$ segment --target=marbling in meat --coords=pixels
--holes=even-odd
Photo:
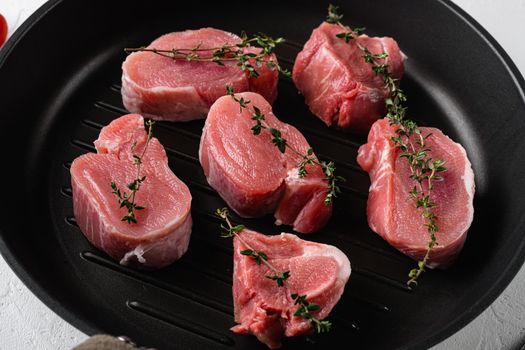
[[[404,71],[404,61],[405,57],[394,40],[388,37],[369,37],[365,35],[360,35],[347,43],[342,39],[335,36],[344,30],[337,25],[324,22],[312,32],[302,51],[297,56],[293,69],[293,79],[298,89],[304,96],[310,110],[328,126],[333,125],[356,132],[367,132],[375,120],[382,117],[385,111],[385,100],[389,95],[389,91],[385,87],[384,80],[381,75],[376,75],[372,70],[372,66],[363,59],[363,52],[360,47],[366,47],[374,54],[386,52],[389,57],[382,62],[388,65],[389,71],[394,78],[400,79]]]
[[[235,61],[224,61],[224,66],[213,62],[203,62],[176,60],[149,52],[136,52],[129,55],[123,64],[122,85],[122,96],[124,105],[131,113],[139,113],[150,118],[174,121],[186,121],[205,118],[210,107],[216,99],[224,95],[226,85],[232,85],[236,91],[252,91],[260,93],[271,102],[275,100],[277,93],[278,73],[277,69],[269,69],[265,63],[258,68],[253,62],[260,77],[249,77],[248,73],[242,70]],[[193,48],[198,46],[202,49],[220,47],[226,44],[233,45],[240,43],[241,39],[234,34],[213,28],[204,28],[196,30],[189,30],[166,34],[153,41],[148,47],[164,50],[170,50],[174,48]],[[245,52],[258,53],[260,49],[253,47],[244,48]],[[199,51],[200,56],[210,56],[213,51]],[[276,57],[272,55],[272,59],[276,62]]]
[[[357,161],[362,168],[370,174],[371,184],[367,207],[367,213],[369,226],[395,248],[416,260],[422,260],[427,250],[429,239],[429,234],[420,210],[415,207],[413,200],[409,199],[409,194],[416,182],[409,178],[411,172],[406,158],[399,158],[400,151],[390,138],[395,135],[395,127],[385,118],[374,123],[368,136],[368,142],[359,148]],[[438,245],[433,248],[427,266],[432,268],[437,267],[445,268],[452,264],[462,248],[473,219],[473,199],[475,188],[474,175],[465,150],[460,144],[456,143],[438,129],[429,127],[420,127],[423,135],[432,134],[426,141],[430,157],[446,161],[446,171],[440,174],[442,181],[435,181],[430,199],[438,205],[432,210],[436,216],[439,230],[436,234]]]
[[[271,349],[280,348],[282,336],[290,337],[312,332],[311,322],[303,317],[293,315],[298,308],[291,296],[292,294],[307,295],[308,302],[318,304],[321,308],[311,314],[318,319],[325,319],[340,299],[351,272],[350,262],[345,254],[334,246],[301,240],[296,235],[284,233],[274,236],[268,236],[246,229],[239,234],[244,242],[257,251],[264,252],[268,257],[268,261],[281,272],[290,271],[290,276],[280,288],[275,281],[264,277],[275,274],[265,264],[258,265],[252,257],[240,254],[247,248],[236,236],[234,240],[234,261],[233,284],[234,314],[237,325],[232,328],[233,332],[254,335]]]
[[[249,111],[245,109],[241,112],[238,105],[229,95],[218,99],[211,108],[204,127],[199,150],[200,161],[209,184],[214,188],[235,212],[244,217],[258,217],[270,213],[275,213],[276,223],[292,225],[295,231],[305,233],[317,231],[327,223],[332,214],[332,204],[324,205],[327,188],[327,184],[320,166],[307,166],[308,175],[302,178],[298,177],[298,165],[303,158],[289,150],[282,154],[272,143],[270,133],[265,129],[258,135],[254,135],[251,129],[254,124]],[[301,133],[291,125],[279,121],[272,111],[271,105],[259,94],[248,92],[235,95],[250,101],[250,106],[257,106],[266,117],[265,121],[268,125],[281,131],[287,142],[304,155],[310,147]]]
[[[186,185],[179,180],[170,169],[164,148],[156,138],[152,138],[143,157],[140,175],[146,177],[136,195],[135,202],[146,209],[134,211],[138,222],[129,224],[120,220],[127,212],[126,208],[120,208],[116,195],[112,193],[111,182],[114,181],[120,189],[130,192],[126,186],[136,178],[136,168],[132,155],[131,146],[136,143],[135,154],[140,154],[148,138],[141,115],[129,114],[112,121],[108,126],[104,127],[95,143],[97,153],[88,153],[80,156],[74,160],[71,167],[74,213],[81,230],[91,243],[124,265],[130,264],[158,268],[168,265],[181,257],[186,251],[189,243],[192,225],[190,210],[191,202],[191,195]]]

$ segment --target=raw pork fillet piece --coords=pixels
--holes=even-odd
[[[150,118],[174,121],[186,121],[205,118],[210,107],[216,99],[224,95],[226,91],[226,85],[232,85],[237,92],[248,91],[258,92],[273,103],[277,95],[278,70],[269,68],[264,64],[260,67],[256,67],[255,62],[252,63],[260,75],[258,78],[251,77],[232,61],[225,61],[223,66],[213,62],[192,62],[164,57],[151,52],[136,52],[129,55],[123,64],[122,87],[122,94],[124,106],[132,113],[140,113]],[[147,48],[165,49],[170,50],[174,48],[193,48],[200,45],[200,48],[221,47],[226,44],[235,45],[242,41],[239,37],[231,33],[211,28],[170,33],[162,36],[150,44]],[[244,51],[254,53],[259,53],[260,49],[248,46]],[[200,56],[211,56],[212,51],[199,51]],[[277,62],[275,55],[271,55],[271,59]]]
[[[199,158],[208,182],[221,196],[235,212],[244,217],[259,217],[269,213],[275,213],[276,223],[292,225],[295,231],[303,233],[315,232],[326,224],[332,214],[332,205],[324,205],[327,188],[327,183],[319,166],[307,166],[308,175],[302,178],[298,177],[298,166],[302,158],[288,150],[282,154],[271,141],[271,134],[263,129],[259,135],[253,135],[251,128],[255,124],[251,118],[254,105],[266,116],[265,123],[281,131],[284,139],[304,155],[310,147],[300,132],[292,126],[278,120],[272,112],[271,106],[262,96],[255,93],[245,92],[235,96],[250,101],[250,111],[245,109],[241,112],[238,104],[229,96],[220,97],[211,108],[206,121],[200,143]]]
[[[359,148],[357,160],[360,166],[369,173],[371,181],[367,210],[369,226],[395,248],[417,261],[422,260],[427,250],[429,239],[429,234],[420,210],[416,208],[413,200],[409,199],[409,194],[416,182],[409,179],[410,171],[407,159],[399,157],[401,151],[395,147],[390,137],[395,135],[395,129],[386,118],[377,121],[372,127],[368,136],[368,142]],[[433,134],[425,142],[431,150],[429,154],[431,158],[445,160],[447,171],[440,173],[444,180],[435,182],[430,199],[438,205],[433,211],[437,218],[439,230],[436,234],[438,245],[433,248],[427,266],[431,268],[445,268],[452,264],[462,248],[473,219],[473,200],[475,188],[474,175],[466,153],[463,147],[442,133],[438,128],[421,127],[422,135]]]
[[[324,22],[312,32],[311,36],[297,57],[293,69],[293,79],[298,89],[304,96],[310,110],[328,126],[333,125],[356,132],[368,132],[373,122],[384,115],[385,109],[385,100],[389,95],[389,91],[385,88],[383,77],[374,73],[371,64],[364,61],[362,51],[358,45],[366,47],[375,55],[386,51],[388,58],[382,61],[389,66],[389,71],[393,77],[400,79],[404,71],[404,61],[405,57],[394,40],[387,37],[380,38],[361,35],[347,43],[335,35],[344,31],[337,25]]]
[[[118,118],[102,129],[95,145],[98,153],[89,153],[82,155],[74,160],[71,167],[74,213],[80,229],[91,243],[124,265],[130,264],[152,268],[159,268],[170,264],[181,257],[187,250],[191,233],[192,221],[190,213],[191,195],[186,185],[179,180],[170,169],[164,148],[156,138],[152,138],[142,160],[140,175],[146,177],[135,197],[135,203],[146,208],[135,212],[137,223],[129,224],[120,220],[127,212],[127,208],[119,208],[117,196],[112,193],[111,182],[114,181],[120,190],[130,193],[127,184],[135,180],[137,171],[132,156],[131,146],[136,142],[134,153],[140,155],[147,141],[143,118],[139,115],[131,114]]]
[[[296,235],[284,233],[276,236],[268,236],[246,229],[239,233],[242,241],[236,237],[234,241],[234,261],[233,284],[234,314],[237,325],[232,328],[233,332],[254,335],[271,349],[281,347],[280,339],[284,336],[289,337],[309,333],[312,329],[310,321],[302,317],[292,316],[298,308],[290,294],[307,295],[308,302],[320,305],[320,309],[311,313],[318,319],[326,318],[340,298],[351,273],[350,263],[346,255],[336,247],[328,245],[301,240]],[[256,251],[263,251],[268,257],[268,261],[280,271],[290,271],[290,276],[280,288],[276,282],[265,277],[274,274],[265,264],[257,265],[253,257],[242,255],[241,251],[247,249],[243,242],[244,241]]]

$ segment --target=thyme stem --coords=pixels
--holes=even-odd
[[[271,58],[271,55],[278,44],[284,42],[283,38],[274,39],[266,35],[261,33],[250,38],[243,31],[241,37],[242,41],[234,45],[228,44],[218,47],[204,48],[199,44],[192,48],[182,48],[162,49],[141,47],[137,48],[124,48],[125,53],[142,52],[151,52],[155,54],[175,60],[179,60],[201,62],[213,62],[219,65],[224,65],[224,62],[233,61],[244,71],[248,72],[249,76],[257,78],[259,74],[254,66],[260,67],[264,64],[271,69],[277,69],[277,71],[285,76],[290,77],[291,75],[290,71],[281,67],[277,61]],[[244,51],[249,47],[255,47],[262,48],[258,54]],[[210,52],[207,54],[200,54],[203,52]]]
[[[410,178],[417,183],[409,193],[409,198],[413,200],[416,207],[420,212],[425,221],[429,238],[426,252],[422,260],[418,261],[418,268],[409,271],[407,285],[417,284],[417,280],[425,268],[433,249],[438,243],[435,235],[439,228],[437,224],[437,218],[433,210],[438,205],[431,201],[431,193],[433,189],[433,182],[443,179],[437,174],[446,171],[445,161],[439,159],[433,160],[429,153],[431,149],[427,146],[426,141],[432,134],[423,135],[421,130],[414,121],[405,118],[407,108],[402,105],[407,99],[404,91],[397,86],[398,79],[394,78],[389,71],[389,66],[383,61],[389,56],[385,51],[378,54],[372,54],[368,48],[356,42],[357,47],[363,52],[363,59],[371,65],[374,73],[383,77],[385,87],[389,92],[390,97],[386,101],[387,117],[391,125],[396,127],[396,136],[390,137],[394,144],[401,152],[400,157],[406,158],[410,169]],[[344,39],[347,43],[351,40],[362,34],[363,29],[352,30],[340,22],[343,16],[337,13],[337,7],[330,4],[328,11],[327,22],[335,24],[342,28],[344,32],[337,34],[338,38]]]
[[[154,123],[152,120],[145,122],[148,127],[147,140],[141,153],[138,156],[134,153],[136,145],[136,141],[131,147],[131,151],[134,163],[136,167],[136,177],[131,183],[127,184],[127,188],[132,192],[128,193],[120,190],[114,181],[111,182],[112,193],[118,197],[118,202],[121,208],[125,206],[128,212],[121,219],[121,221],[125,221],[129,224],[138,222],[135,215],[135,210],[142,210],[146,208],[135,203],[136,193],[139,191],[142,184],[145,180],[147,176],[141,176],[141,169],[142,161],[152,137],[152,127]]]
[[[163,50],[154,48],[150,49],[144,48],[125,48],[125,53],[140,52],[151,52],[164,57],[170,58],[176,60],[181,60],[203,62],[215,62],[212,56],[203,56],[192,54],[193,51],[190,49],[179,49]],[[232,52],[232,56],[225,56],[219,61],[238,61],[238,58],[234,57]],[[195,51],[202,51],[200,49]],[[207,48],[206,51],[210,51]]]
[[[234,227],[231,222],[229,218],[229,214],[227,209],[223,207],[223,209],[217,211],[217,215],[223,219],[224,219],[229,229],[233,229]],[[280,271],[268,261],[266,256],[266,258],[261,258],[261,262],[265,264],[265,265],[277,275],[283,275],[287,272],[284,272]],[[239,234],[241,231],[238,232],[232,231],[233,235],[239,239],[243,245],[251,251],[256,253],[257,254],[258,254],[255,249],[244,240]]]
[[[290,271],[280,271],[268,261],[268,256],[263,252],[257,251],[251,246],[241,237],[240,233],[245,229],[245,225],[233,225],[229,217],[229,212],[227,208],[216,209],[215,214],[219,217],[224,220],[227,226],[220,224],[223,231],[221,235],[223,237],[237,237],[243,245],[248,249],[241,251],[241,254],[253,257],[258,265],[264,263],[275,275],[265,277],[276,281],[278,287],[284,287],[284,283],[290,276]],[[294,301],[294,305],[299,305],[293,316],[302,317],[309,320],[316,333],[321,333],[330,331],[332,325],[330,321],[326,320],[320,320],[313,316],[311,311],[315,311],[320,309],[320,305],[308,302],[307,295],[300,295],[297,293],[292,293],[291,296]]]
[[[281,131],[270,126],[265,121],[265,116],[257,106],[250,107],[251,101],[241,98],[236,97],[232,86],[226,86],[227,93],[234,101],[238,103],[241,113],[244,108],[252,114],[251,119],[255,121],[255,125],[251,128],[253,135],[259,135],[263,129],[267,130],[272,136],[271,142],[278,148],[281,153],[285,153],[286,149],[297,155],[302,159],[298,166],[298,173],[300,178],[305,177],[307,173],[306,165],[317,165],[322,169],[325,179],[328,183],[324,204],[329,206],[341,191],[337,183],[347,181],[344,177],[335,175],[335,163],[331,161],[327,163],[319,160],[313,154],[313,149],[311,148],[304,154],[288,143],[286,139],[282,137]]]

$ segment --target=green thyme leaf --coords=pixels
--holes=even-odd
[[[116,195],[117,197],[120,209],[126,207],[127,213],[120,220],[129,223],[127,224],[138,223],[134,211],[137,210],[142,210],[146,208],[135,203],[135,198],[136,194],[140,189],[141,185],[145,180],[147,176],[141,176],[140,172],[143,159],[152,137],[152,127],[154,123],[152,120],[145,122],[148,128],[147,133],[147,141],[140,155],[134,153],[136,148],[137,143],[135,142],[131,145],[131,150],[133,162],[136,168],[136,178],[125,186],[130,190],[130,193],[124,192],[119,189],[115,181],[111,181],[110,185],[112,190],[112,194]]]
[[[443,178],[436,174],[446,171],[444,160],[439,159],[435,160],[431,158],[431,150],[428,146],[426,141],[431,137],[431,133],[424,134],[415,121],[405,118],[407,108],[403,104],[408,99],[403,90],[398,87],[398,79],[392,76],[388,64],[384,61],[389,57],[387,52],[373,53],[365,46],[359,45],[365,62],[370,64],[373,72],[377,75],[383,77],[384,85],[390,95],[385,101],[386,115],[390,124],[395,130],[395,135],[390,137],[394,147],[400,150],[399,157],[406,160],[410,169],[409,179],[415,183],[409,192],[409,198],[420,212],[421,216],[425,219],[425,225],[430,238],[427,251],[422,260],[418,261],[417,268],[410,271],[408,285],[417,284],[417,280],[421,273],[425,271],[425,267],[429,261],[432,250],[438,244],[435,234],[439,229],[437,222],[438,219],[433,210],[438,206],[430,197],[434,188],[434,182]],[[343,28],[347,28],[339,22],[343,16],[337,13],[337,7],[329,5],[327,22],[337,24]],[[364,28],[358,28],[353,31],[339,33],[335,36],[348,42],[355,37],[363,33]],[[329,175],[331,169],[326,169],[325,174]],[[327,200],[332,197],[327,196]]]

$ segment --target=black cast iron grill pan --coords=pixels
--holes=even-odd
[[[164,349],[264,349],[253,337],[235,335],[228,330],[234,325],[231,293],[232,271],[232,241],[219,238],[217,219],[211,213],[225,203],[208,185],[196,157],[203,121],[184,123],[158,123],[154,133],[167,149],[171,169],[188,185],[193,197],[192,213],[194,225],[189,251],[180,261],[160,271],[146,272],[120,266],[90,245],[79,230],[73,216],[69,170],[73,158],[92,150],[100,128],[124,113],[120,96],[120,65],[125,57],[122,48],[144,45],[164,32],[211,26],[238,33],[243,30],[287,37],[287,43],[278,52],[279,59],[288,69],[313,28],[324,19],[327,3],[308,4],[292,1],[284,3],[181,3],[118,1],[106,2],[98,0],[84,3],[66,0],[49,2],[27,21],[0,53],[0,102],[3,155],[0,249],[8,262],[35,294],[68,321],[89,334],[101,332],[132,337],[137,343]],[[322,232],[305,238],[338,246],[349,256],[354,270],[343,297],[331,315],[334,328],[330,335],[302,337],[284,340],[284,348],[426,348],[457,331],[489,305],[513,277],[525,258],[523,210],[525,206],[525,159],[524,81],[503,51],[472,19],[446,1],[354,1],[340,4],[350,25],[366,25],[368,33],[394,36],[409,58],[402,86],[408,93],[410,115],[425,125],[437,126],[465,146],[474,167],[476,178],[475,218],[461,258],[451,270],[426,272],[415,292],[405,287],[406,275],[415,263],[387,245],[367,227],[365,210],[369,178],[355,163],[356,151],[366,137],[329,129],[311,115],[290,79],[281,79],[274,111],[281,119],[299,128],[322,159],[336,161],[339,173],[347,178],[342,195],[336,200],[333,220]],[[288,229],[274,226],[270,217],[254,220],[234,219],[264,233],[278,233]]]

